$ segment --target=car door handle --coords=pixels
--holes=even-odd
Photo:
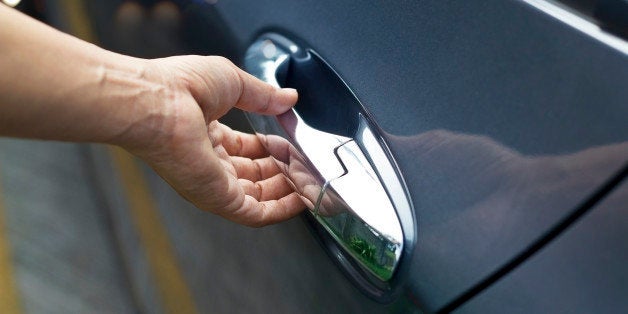
[[[257,77],[277,87],[295,87],[299,92],[299,100],[293,109],[276,116],[264,116],[247,113],[247,117],[258,135],[318,222],[362,270],[366,270],[365,276],[372,281],[385,282],[391,280],[401,258],[406,240],[398,212],[411,213],[408,194],[387,148],[378,134],[366,111],[348,87],[323,59],[313,51],[303,49],[295,43],[278,34],[265,34],[252,44],[247,51],[244,62],[245,70]]]

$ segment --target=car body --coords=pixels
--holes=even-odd
[[[200,308],[226,312],[272,311],[281,312],[553,312],[622,312],[628,309],[628,191],[626,180],[628,161],[628,43],[620,36],[597,26],[568,4],[534,0],[482,1],[352,1],[225,0],[219,1],[177,1],[183,15],[179,52],[224,55],[244,67],[246,50],[265,33],[281,34],[318,54],[359,102],[387,153],[405,190],[412,209],[412,215],[398,215],[404,226],[404,235],[411,234],[398,267],[383,293],[369,293],[369,286],[352,275],[344,257],[309,211],[302,218],[260,230],[242,229],[213,218],[199,218],[198,214],[164,211],[184,269],[194,269],[195,276],[187,276]],[[234,127],[247,128],[243,115],[232,116],[229,121]],[[157,194],[173,193],[162,183],[153,183]],[[181,207],[180,203],[164,202],[160,207]],[[103,42],[116,42],[103,31]]]

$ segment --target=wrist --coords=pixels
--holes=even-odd
[[[98,90],[96,102],[100,104],[101,108],[106,111],[103,115],[106,119],[104,123],[103,136],[98,141],[121,146],[127,148],[139,146],[143,139],[152,138],[163,123],[165,115],[163,98],[167,98],[168,89],[161,78],[155,75],[149,60],[134,58],[112,53],[113,57],[108,58],[109,62],[105,62],[94,69],[97,78],[95,86]]]
[[[154,60],[139,59],[117,55],[122,58],[113,66],[103,68],[101,94],[106,107],[113,113],[108,124],[110,136],[102,141],[119,146],[141,157],[147,157],[156,153],[173,149],[171,146],[186,141],[178,138],[182,136],[187,137],[193,133],[197,133],[199,126],[206,127],[201,114],[195,114],[190,111],[200,111],[186,85],[189,80],[181,75],[185,74],[171,71]]]

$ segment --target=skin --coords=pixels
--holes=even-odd
[[[213,56],[184,56],[147,60],[116,54],[55,30],[10,8],[0,5],[0,136],[66,141],[107,143],[120,146],[145,161],[181,195],[200,209],[212,212],[237,223],[257,227],[279,222],[297,215],[305,206],[256,136],[235,131],[216,121],[233,107],[261,114],[279,114],[288,110],[297,101],[297,92],[292,89],[277,89],[247,74],[225,58]]]

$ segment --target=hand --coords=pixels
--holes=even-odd
[[[305,207],[297,193],[291,187],[271,157],[269,157],[257,136],[234,131],[216,121],[234,106],[243,110],[264,114],[279,114],[289,109],[297,101],[297,92],[291,89],[277,89],[245,73],[226,59],[218,57],[182,56],[149,61],[143,78],[154,85],[151,93],[141,93],[135,105],[135,112],[147,112],[146,118],[140,119],[114,142],[143,159],[180,194],[199,208],[217,214],[235,222],[250,226],[261,226],[286,220],[296,215]]]
[[[139,59],[110,52],[55,30],[13,9],[0,5],[0,118],[0,136],[9,136],[64,141],[105,142],[122,146],[146,161],[183,196],[200,208],[213,212],[239,223],[255,226],[278,222],[296,215],[303,207],[298,195],[292,191],[274,162],[265,156],[264,149],[256,137],[232,131],[215,121],[233,107],[263,114],[280,114],[296,103],[297,91],[276,89],[243,72],[226,59],[218,57],[186,56],[152,60]]]

